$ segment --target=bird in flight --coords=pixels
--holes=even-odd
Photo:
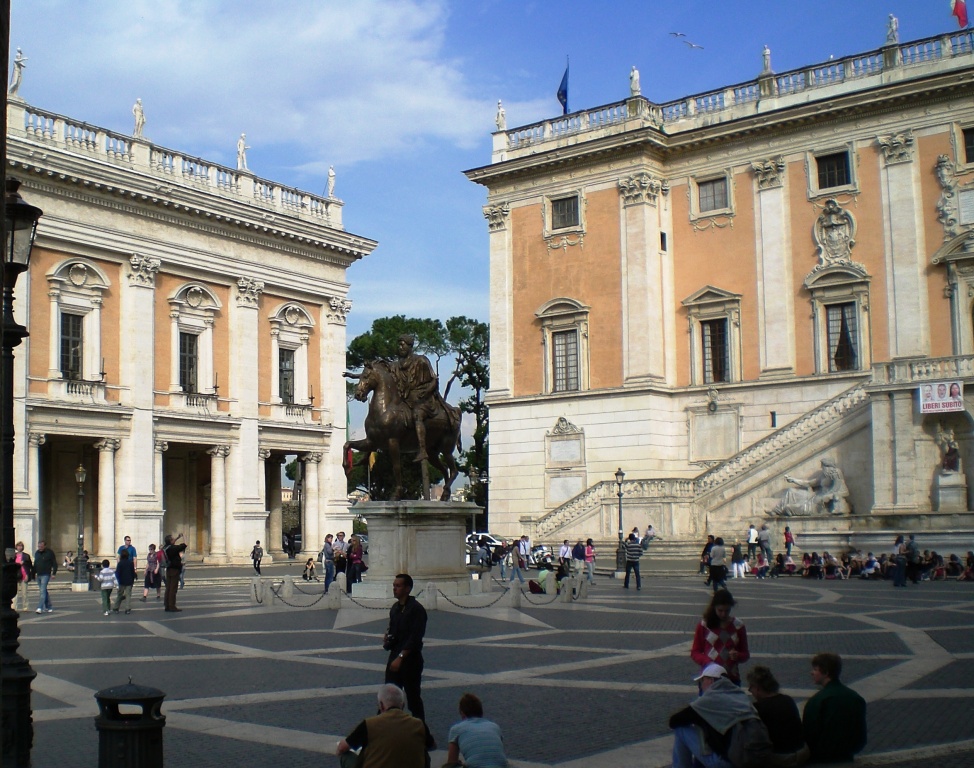
[[[703,50],[704,48],[703,46],[695,44],[690,41],[686,40],[681,41],[692,49],[698,49]]]
[[[679,32],[670,32],[669,34],[672,36],[679,38],[680,37],[686,37],[685,33]]]

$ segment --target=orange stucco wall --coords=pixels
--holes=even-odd
[[[589,307],[589,355],[590,389],[597,389],[620,386],[622,382],[620,266],[618,256],[621,246],[619,228],[619,192],[614,189],[585,192],[585,227],[584,244],[549,251],[543,237],[541,203],[514,209],[511,214],[513,231],[514,345],[515,395],[541,394],[544,384],[544,364],[541,325],[535,314],[544,303],[555,297],[571,298]]]
[[[922,186],[922,198],[925,244],[923,267],[927,280],[930,332],[930,354],[935,357],[953,355],[950,309],[950,301],[944,292],[947,283],[945,266],[931,264],[932,257],[943,244],[943,227],[937,220],[936,207],[942,191],[935,171],[938,155],[946,155],[956,161],[951,144],[949,130],[939,133],[920,137],[917,141],[917,158]],[[971,316],[968,310],[967,317]]]

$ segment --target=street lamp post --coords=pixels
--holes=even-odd
[[[15,179],[5,179],[5,194],[0,202],[3,256],[2,273],[2,353],[0,359],[0,497],[2,513],[2,545],[4,550],[0,612],[2,639],[0,646],[0,688],[2,692],[2,765],[17,768],[31,765],[30,752],[33,740],[32,716],[30,702],[32,681],[36,676],[27,659],[19,654],[18,613],[12,608],[17,589],[17,566],[14,561],[16,534],[14,524],[14,494],[13,469],[15,436],[14,423],[14,350],[28,335],[27,329],[16,322],[13,312],[14,290],[19,275],[28,269],[37,223],[42,210],[24,202],[17,192],[20,182]],[[6,131],[5,120],[0,120],[0,167],[6,168],[4,146]],[[9,5],[4,5],[1,24],[9,21]],[[6,41],[6,26],[0,33],[1,43]],[[3,70],[6,63],[6,52],[3,56]]]
[[[78,545],[75,563],[75,573],[72,587],[73,591],[82,591],[87,590],[88,580],[87,574],[88,568],[88,559],[84,552],[84,485],[86,478],[86,469],[80,462],[75,471],[75,478],[78,488],[77,494],[78,498]]]
[[[617,484],[618,506],[618,546],[616,554],[616,569],[617,573],[621,573],[625,571],[626,561],[623,534],[623,506],[622,502],[623,494],[622,488],[625,474],[619,467],[615,474],[615,479]]]

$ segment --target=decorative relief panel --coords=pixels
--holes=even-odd
[[[959,171],[957,165],[946,155],[939,155],[934,171],[943,190],[936,207],[939,220],[944,229],[943,240],[947,241],[974,227],[974,181],[960,182],[957,177]],[[971,176],[968,171],[964,176]]]
[[[819,266],[827,266],[838,263],[851,262],[851,251],[855,244],[856,223],[851,213],[840,206],[835,199],[828,199],[821,214],[813,225],[813,234],[818,250]]]
[[[352,301],[339,297],[329,297],[329,311],[327,315],[328,320],[337,324],[344,325],[352,306]]]

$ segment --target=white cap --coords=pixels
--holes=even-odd
[[[705,678],[718,678],[726,675],[727,673],[724,667],[715,663],[711,663],[706,666],[697,677],[693,678],[695,682]]]

